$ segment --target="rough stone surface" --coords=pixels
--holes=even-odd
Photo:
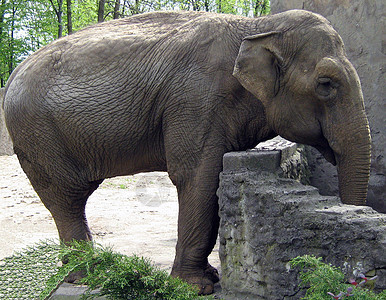
[[[5,88],[0,88],[0,155],[12,155],[13,153],[12,142],[9,135],[5,124],[3,107],[4,89]]]
[[[385,0],[358,1],[344,0],[271,0],[271,7],[272,13],[276,13],[291,9],[305,9],[322,15],[330,21],[344,41],[348,57],[355,67],[361,80],[367,115],[369,120],[372,138],[372,162],[368,198],[368,205],[381,212],[386,212],[386,197],[385,160],[386,156],[385,119],[385,86],[386,79],[385,72],[386,68],[385,13]],[[320,192],[326,195],[338,195],[336,168],[326,162],[317,151],[312,150],[313,155],[317,155],[311,167],[313,171],[311,179],[312,184],[319,188]]]
[[[78,300],[82,298],[82,296],[86,291],[87,290],[87,286],[83,286],[72,284],[67,283],[63,283],[53,294],[49,299],[52,300]],[[108,299],[107,297],[103,296],[98,296],[100,297],[96,297],[93,299],[100,300],[104,300]]]
[[[280,166],[283,178],[284,177],[298,180],[304,184],[309,184],[311,171],[309,166],[307,150],[304,146],[285,140],[279,136],[275,138],[259,144],[253,149],[247,151],[248,155],[245,155],[245,152],[232,152],[227,154],[228,158],[223,161],[224,165],[224,170],[229,171],[233,170],[238,172],[242,169],[248,169],[255,170],[256,168],[267,171],[276,172]],[[233,156],[237,159],[228,159]]]
[[[353,277],[352,272],[375,273],[379,276],[375,286],[377,290],[386,288],[386,216],[375,211],[371,207],[343,205],[338,197],[321,196],[316,188],[303,185],[294,180],[280,177],[283,173],[282,169],[270,170],[271,162],[267,163],[268,167],[261,165],[269,153],[263,153],[260,158],[258,151],[233,154],[225,154],[224,159],[224,170],[220,177],[220,186],[218,192],[220,207],[220,255],[222,274],[221,285],[226,299],[299,299],[305,292],[299,288],[298,271],[289,267],[289,260],[300,255],[310,254],[322,257],[327,262],[343,268],[348,277]],[[271,154],[277,157],[279,150]],[[274,162],[277,158],[268,158]],[[238,170],[232,166],[241,166]],[[242,164],[248,162],[248,167]]]

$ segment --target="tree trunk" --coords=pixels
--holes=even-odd
[[[3,30],[3,26],[4,18],[5,8],[6,0],[2,0],[1,2],[0,11],[0,41],[1,41]]]
[[[1,2],[0,11],[0,46],[3,42],[2,40],[3,28],[4,18],[5,8],[6,0],[2,0]],[[0,71],[0,87],[4,87],[5,83],[4,75],[1,71],[1,68]]]
[[[14,40],[15,22],[15,18],[17,9],[13,3],[12,5],[12,14],[11,29],[11,33],[9,41],[9,56],[8,69],[9,77],[13,71],[14,67]]]
[[[99,0],[98,11],[98,23],[100,23],[104,21],[104,14],[105,0]]]
[[[63,36],[63,32],[62,15],[62,0],[59,0],[60,4],[59,10],[58,13],[58,38],[61,38]]]
[[[256,0],[254,1],[256,1],[254,7],[254,16],[255,18],[259,16],[260,9],[260,5],[261,5],[260,1]]]
[[[121,0],[116,0],[115,3],[114,10],[113,19],[118,19],[119,17],[120,1]]]
[[[63,0],[57,0],[58,7],[56,7],[53,1],[54,0],[50,0],[50,4],[51,3],[57,17],[58,23],[58,38],[61,38],[63,34],[62,13],[63,14],[62,8]]]
[[[204,3],[206,13],[207,12],[211,11],[209,9],[209,0],[205,0]]]
[[[125,14],[126,2],[126,0],[124,0],[122,7],[121,17],[122,15],[124,18]]]
[[[199,2],[194,0],[192,2],[193,11],[199,11]]]
[[[72,26],[72,10],[71,6],[72,2],[71,0],[67,0],[67,27],[68,35],[72,34],[73,31]]]

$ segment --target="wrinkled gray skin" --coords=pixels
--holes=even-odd
[[[80,239],[91,240],[85,214],[86,200],[105,178],[147,171],[167,171],[178,191],[179,203],[178,238],[172,275],[181,277],[198,286],[202,294],[212,293],[214,282],[218,281],[216,270],[209,265],[207,258],[215,244],[219,222],[216,192],[224,153],[251,148],[260,142],[279,135],[289,140],[314,146],[331,162],[338,165],[341,197],[344,203],[361,205],[365,203],[369,174],[370,152],[370,138],[361,89],[357,73],[346,57],[341,39],[324,17],[298,10],[256,19],[234,16],[187,12],[163,12],[146,14],[100,24],[58,40],[38,51],[17,68],[8,83],[4,105],[7,125],[21,165],[41,199],[53,216],[62,240]]]

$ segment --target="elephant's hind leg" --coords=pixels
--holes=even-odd
[[[54,219],[59,235],[61,241],[67,243],[73,240],[79,240],[92,241],[92,236],[87,221],[85,212],[85,208],[88,197],[98,187],[99,183],[95,182],[90,184],[81,191],[79,187],[63,185],[56,189],[47,190],[47,193],[43,192],[40,197],[44,203],[49,199],[57,199],[57,201],[49,207],[49,209]],[[81,279],[85,276],[85,270],[79,270],[81,271],[71,272],[65,279],[65,281],[71,283],[75,282]],[[67,259],[63,258],[63,263],[67,263]]]
[[[46,159],[45,163],[39,163],[37,159],[31,159],[25,155],[20,151],[16,151],[21,165],[24,171],[27,175],[32,185],[43,203],[50,212],[54,219],[59,235],[61,241],[68,242],[72,240],[91,240],[92,238],[87,222],[85,212],[85,206],[88,198],[101,182],[89,182],[79,174],[69,161],[65,161],[63,157]]]
[[[87,222],[85,211],[86,202],[88,198],[101,182],[89,182],[78,173],[80,172],[75,172],[76,168],[71,168],[71,163],[63,164],[63,157],[55,159],[51,159],[51,164],[47,163],[44,165],[28,158],[21,151],[17,151],[18,157],[21,165],[30,180],[32,185],[43,203],[50,212],[56,224],[60,240],[67,243],[73,240],[83,240],[90,241],[92,238]],[[74,282],[84,277],[84,271],[78,271],[69,274],[64,281],[68,282]],[[64,257],[63,263],[67,262]]]
[[[85,185],[84,190],[79,190],[78,187],[62,185],[58,188],[54,188],[45,192],[39,194],[40,197],[45,204],[52,199],[57,200],[48,206],[46,205],[53,217],[57,227],[59,235],[61,241],[68,242],[72,240],[83,240],[90,241],[92,238],[88,225],[85,212],[86,203],[88,198],[94,190],[98,187],[99,183],[91,183],[86,187]]]

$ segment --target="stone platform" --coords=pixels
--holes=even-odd
[[[374,289],[378,291],[386,288],[386,215],[378,213],[369,207],[345,205],[341,203],[338,197],[321,196],[316,188],[303,185],[298,181],[284,177],[291,177],[285,166],[292,165],[292,170],[298,170],[303,168],[298,158],[293,159],[298,153],[296,146],[285,142],[274,145],[272,141],[266,146],[261,144],[258,149],[246,152],[229,153],[224,156],[224,170],[220,177],[220,186],[218,191],[221,221],[220,228],[220,255],[222,274],[221,282],[223,298],[228,299],[298,299],[305,294],[299,287],[298,271],[291,269],[288,262],[295,257],[307,254],[323,257],[324,261],[342,268],[349,278],[361,272],[370,276],[379,275]]]

